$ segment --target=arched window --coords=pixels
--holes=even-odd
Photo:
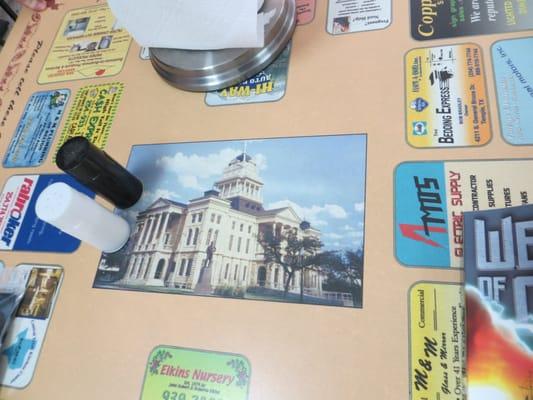
[[[240,226],[240,232],[243,232],[244,226],[245,225],[241,223]]]
[[[228,263],[227,263],[225,268],[224,279],[227,280],[229,271],[230,264]]]
[[[183,276],[184,273],[187,260],[186,259],[182,259],[181,262],[179,271],[179,275],[182,276]]]
[[[266,283],[266,269],[264,266],[260,266],[262,267],[259,267],[257,275],[257,282],[259,286],[264,287]]]
[[[246,246],[245,251],[247,255],[249,252],[250,239],[248,238],[246,242]]]
[[[234,275],[233,280],[235,281],[237,280],[238,270],[238,266],[236,263],[234,271]]]
[[[200,232],[199,228],[196,228],[195,230],[193,242],[193,245],[196,245],[198,241],[199,233]]]
[[[165,263],[164,259],[160,259],[157,265],[154,277],[154,279],[161,279],[162,277]]]
[[[218,240],[218,235],[219,231],[217,229],[214,234],[213,241],[213,242],[216,246],[217,238]]]
[[[242,239],[241,237],[238,238],[237,247],[237,252],[240,252],[241,251],[241,247]]]
[[[208,232],[206,241],[206,245],[209,245],[210,243],[213,230],[211,229],[209,229]]]
[[[192,228],[190,228],[188,232],[187,240],[186,244],[188,245],[192,244],[191,243],[193,232]]]
[[[248,266],[244,266],[243,277],[243,281],[246,281],[247,267]]]
[[[279,276],[279,268],[276,267],[274,273],[274,282],[276,286],[278,284]]]
[[[190,276],[192,268],[193,261],[192,257],[190,260],[189,258],[187,265],[186,276]]]
[[[234,237],[235,236],[231,235],[230,234],[229,243],[228,249],[231,251],[232,249],[233,241]]]

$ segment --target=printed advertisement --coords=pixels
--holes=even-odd
[[[425,282],[419,282],[410,289],[409,298],[409,320],[410,382],[411,400],[427,400],[431,399],[450,400],[466,400],[465,389],[465,365],[466,361],[465,348],[466,339],[465,320],[464,291],[462,285],[456,284]]]
[[[57,182],[64,182],[81,192],[93,197],[95,195],[68,175],[62,174],[50,174],[46,175],[17,175],[9,177],[0,195],[0,250],[15,251],[34,251],[68,253],[75,251],[79,247],[80,241],[37,218],[35,211],[35,204],[39,195],[47,186]]]
[[[395,251],[397,259],[406,266],[418,267],[463,268],[463,240],[464,236],[463,211],[482,210],[495,208],[515,206],[529,203],[529,193],[533,193],[533,182],[531,175],[533,160],[529,159],[525,160],[510,160],[464,161],[412,162],[400,163],[395,172]]]
[[[35,93],[29,99],[7,151],[3,164],[4,167],[33,167],[41,165],[45,160],[53,141],[70,95],[70,90],[62,89]]]
[[[18,39],[15,50],[4,71],[0,71],[0,128],[4,128],[11,114],[13,114],[14,107],[22,93],[26,82],[31,80],[26,76],[33,69],[35,58],[40,51],[43,45],[43,40],[34,41],[33,38],[37,33],[40,27],[42,20],[42,14],[39,12],[33,12],[25,24],[22,35]],[[9,55],[5,54],[7,50],[3,50],[2,60],[6,60]],[[13,34],[10,40],[17,40]],[[0,132],[0,137],[4,135]]]
[[[247,400],[251,376],[251,366],[248,360],[242,355],[165,346],[158,346],[151,353],[148,360],[141,396],[141,400],[151,400],[155,399],[170,400]]]
[[[411,0],[411,35],[417,40],[426,40],[473,35],[490,34],[533,29],[533,11],[530,0]]]
[[[366,134],[337,135],[259,139],[253,140],[134,145],[126,168],[143,182],[144,192],[139,202],[127,210],[116,211],[131,225],[131,236],[128,245],[113,254],[102,254],[95,276],[94,287],[101,288],[237,299],[342,307],[362,308],[363,291],[364,229],[366,166]],[[312,197],[306,188],[321,187],[321,192]]]
[[[2,347],[0,362],[0,384],[4,386],[23,388],[29,384],[33,376],[59,290],[62,281],[63,271],[61,267],[49,266],[20,265],[16,267],[27,271],[29,277],[25,293],[14,320],[10,326]]]
[[[405,66],[406,82],[406,130],[408,143],[415,147],[448,147],[485,145],[491,138],[491,128],[488,110],[485,76],[480,48],[476,45],[465,44],[412,50],[406,56]]]
[[[124,85],[121,83],[109,83],[111,84],[94,85],[83,87],[77,93],[70,111],[59,141],[57,148],[58,149],[69,139],[78,136],[83,136],[103,150],[107,142],[112,123],[114,119],[122,94]]]
[[[119,25],[107,5],[101,5],[92,7],[73,10],[67,13],[60,27],[37,82],[41,84],[111,76],[118,74],[122,69],[131,42],[131,38],[127,31]]]
[[[492,56],[500,119],[500,124],[503,137],[508,143],[515,145],[533,145],[533,64],[530,59],[533,52],[533,37],[524,38],[498,41],[492,47]]]
[[[326,28],[328,33],[335,35],[365,31],[384,29],[390,25],[392,20],[392,0],[329,0],[328,7],[327,25]]]
[[[297,24],[300,25],[304,25],[310,23],[314,19],[316,6],[316,0],[296,0]]]
[[[502,399],[529,399],[533,390],[532,381],[533,363],[533,298],[530,293],[533,286],[533,259],[531,251],[533,244],[533,205],[485,211],[465,212],[465,274],[468,340],[467,351],[468,400]]]
[[[287,46],[274,62],[253,77],[233,86],[216,91],[206,93],[205,101],[207,105],[212,106],[272,102],[280,100],[285,94],[287,84],[287,80],[291,43]]]

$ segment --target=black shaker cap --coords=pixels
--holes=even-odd
[[[73,177],[82,184],[111,202],[117,207],[122,209],[132,207],[140,198],[143,191],[143,186],[139,179],[133,175],[112,158],[105,152],[97,147],[84,137],[80,136],[69,139],[63,144],[56,155],[56,163],[59,168]]]

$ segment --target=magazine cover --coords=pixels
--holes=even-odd
[[[467,358],[468,400],[519,400],[532,399],[533,349],[533,271],[533,205],[464,213],[465,243],[465,260],[467,348]]]

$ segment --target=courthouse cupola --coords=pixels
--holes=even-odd
[[[259,177],[257,165],[251,156],[243,152],[229,163],[223,170],[222,178],[213,184],[220,193],[220,197],[226,199],[238,199],[251,201],[254,209],[262,204],[262,193],[263,183]]]

